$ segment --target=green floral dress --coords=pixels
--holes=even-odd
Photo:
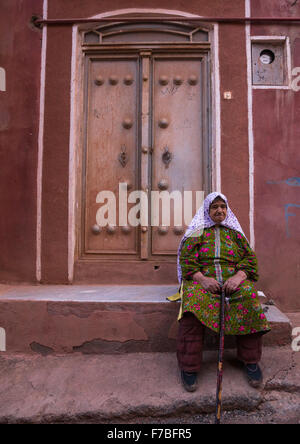
[[[239,270],[244,271],[247,275],[247,279],[243,281],[235,292],[226,298],[225,335],[242,335],[260,332],[268,332],[270,327],[259,301],[253,282],[258,280],[257,261],[255,254],[242,234],[234,230],[221,226],[215,226],[204,230],[201,236],[188,238],[181,251],[180,262],[182,273],[183,285],[182,308],[181,313],[190,312],[194,313],[201,323],[215,332],[219,332],[220,306],[220,295],[213,294],[203,288],[199,283],[192,280],[193,274],[199,271],[205,276],[214,278],[222,284]]]

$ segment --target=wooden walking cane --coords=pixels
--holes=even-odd
[[[221,296],[220,315],[220,331],[219,348],[218,361],[217,380],[216,401],[216,405],[215,424],[220,424],[221,420],[222,396],[222,390],[223,368],[223,361],[224,347],[225,325],[225,292],[222,288]]]

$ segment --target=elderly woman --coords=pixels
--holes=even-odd
[[[258,280],[256,255],[251,248],[236,217],[230,209],[226,197],[219,193],[212,193],[206,197],[203,205],[194,218],[180,244],[178,252],[178,276],[182,286],[182,296],[177,345],[177,357],[183,385],[187,391],[194,391],[197,386],[197,373],[201,370],[203,338],[205,327],[219,333],[220,305],[220,295],[222,287],[226,293],[225,335],[236,335],[237,341],[237,356],[244,364],[249,383],[256,388],[262,383],[262,373],[258,363],[261,359],[262,349],[262,335],[268,332],[270,328],[258,299],[257,292],[254,287],[253,282]]]

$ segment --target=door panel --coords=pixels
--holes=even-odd
[[[82,258],[120,261],[120,268],[128,269],[128,260],[149,262],[150,271],[152,260],[156,265],[163,262],[173,264],[176,260],[178,244],[189,221],[184,219],[184,199],[180,201],[186,191],[193,192],[193,205],[190,220],[196,209],[195,191],[209,191],[207,177],[208,155],[207,145],[208,137],[208,94],[207,57],[192,53],[188,55],[163,53],[145,50],[130,55],[118,56],[93,55],[87,57],[85,108],[86,118],[83,169],[83,238]],[[148,225],[134,227],[124,220],[120,221],[119,183],[128,183],[127,198],[132,191],[140,190],[148,196]],[[110,221],[110,226],[101,227],[100,215],[108,217],[107,209],[108,195],[112,198],[111,202],[116,211],[115,218]],[[179,192],[181,220],[174,220],[174,207],[168,200],[173,191]],[[165,195],[166,202],[160,204],[159,210],[150,202],[153,192]],[[163,226],[166,221],[162,218],[168,206],[170,210],[170,224]],[[125,217],[137,203],[129,203],[123,200],[127,207]]]
[[[203,95],[202,63],[201,59],[177,58],[167,58],[154,60],[153,128],[154,148],[152,159],[152,190],[163,192],[165,196],[179,190],[183,198],[183,191],[200,191],[204,189],[203,170],[202,121]],[[171,216],[169,229],[164,228],[163,213],[169,206],[167,199],[162,203],[158,223],[160,227],[152,227],[152,254],[176,254],[182,233],[180,226],[184,228],[184,216],[183,212],[184,198],[182,202],[181,221],[174,220],[174,205],[171,206]],[[174,231],[174,224],[178,225]],[[177,213],[181,211],[179,207]]]
[[[119,183],[128,183],[128,192],[138,188],[138,95],[138,60],[117,60],[91,59],[88,78],[88,105],[85,185],[86,191],[85,198],[86,202],[85,211],[85,238],[86,252],[113,254],[138,254],[137,227],[119,226]],[[110,220],[110,226],[101,228],[100,217],[104,219],[113,214],[114,208],[116,211],[114,220]],[[104,191],[109,191],[111,195],[111,211],[104,213],[104,205],[109,202],[105,198]]]

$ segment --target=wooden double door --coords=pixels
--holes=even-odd
[[[107,264],[110,260],[116,263],[133,265],[143,261],[154,262],[158,269],[160,264],[168,262],[174,264],[179,242],[201,198],[201,193],[210,191],[210,70],[208,53],[142,50],[119,54],[89,54],[86,59],[85,92],[85,140],[83,158],[83,179],[81,239],[81,258]]]

